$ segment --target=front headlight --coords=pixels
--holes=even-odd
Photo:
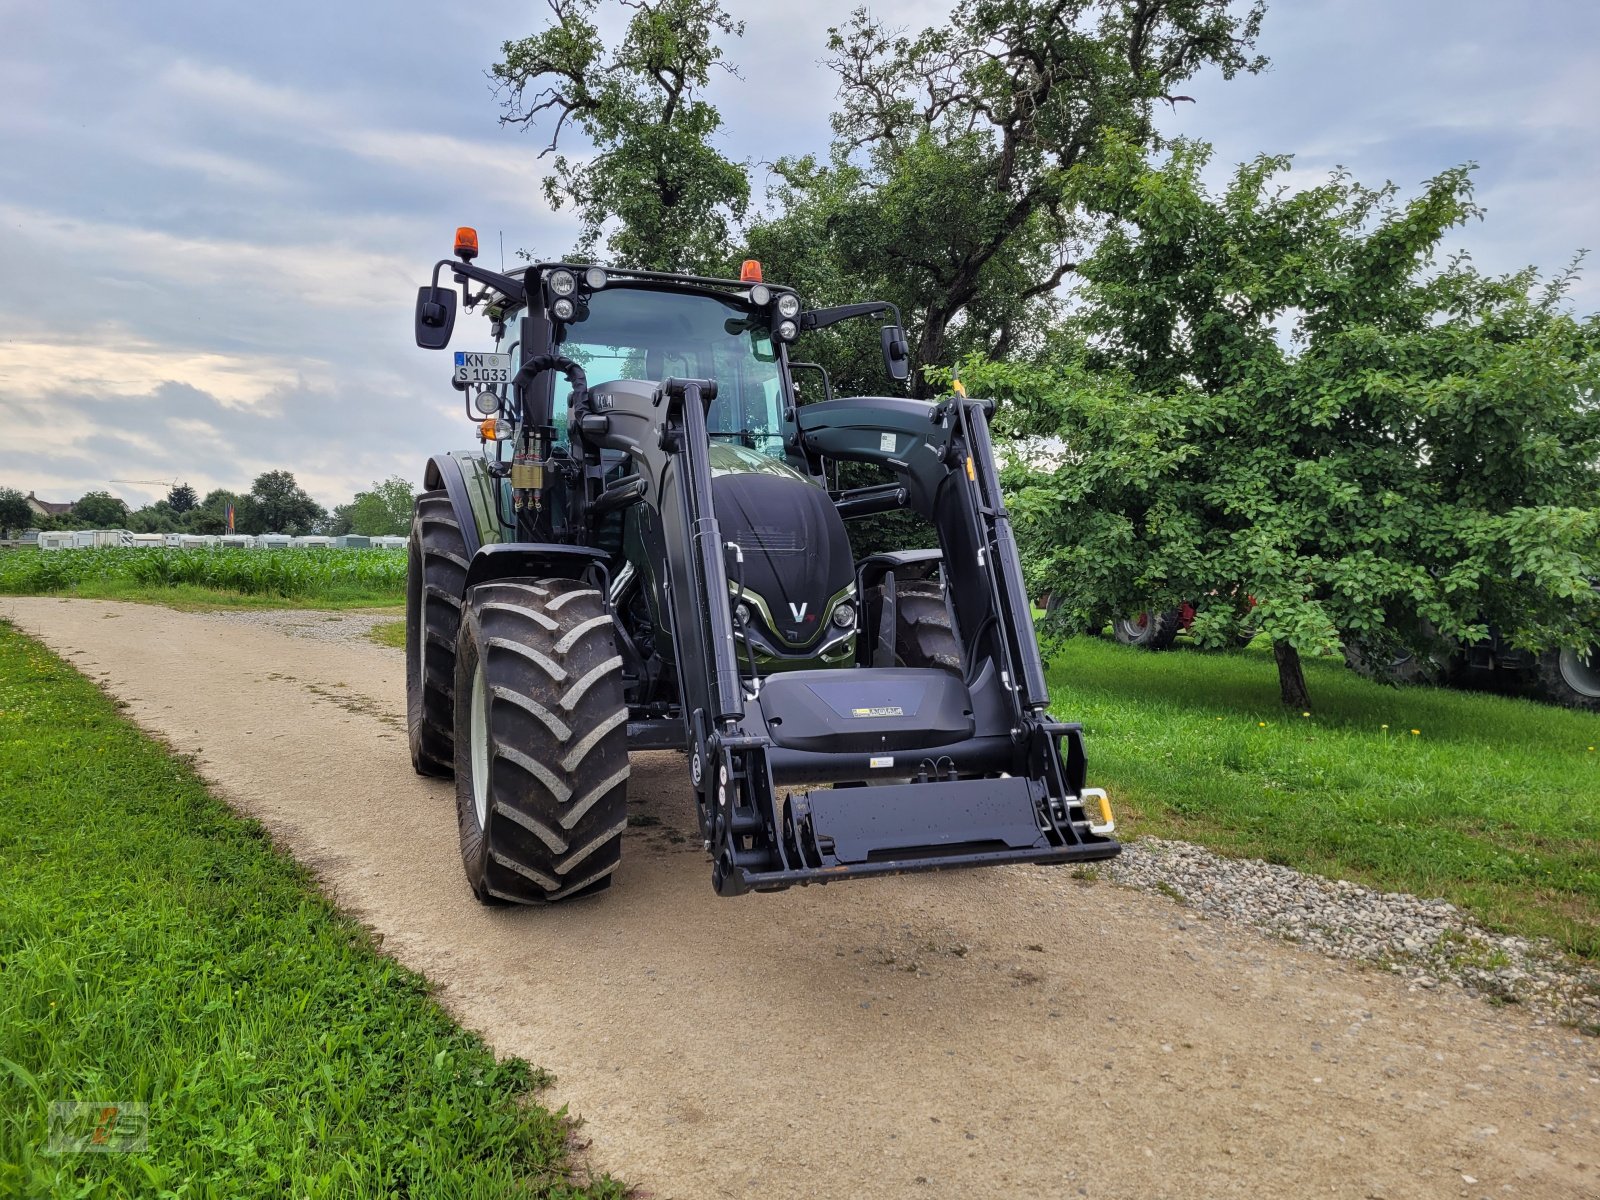
[[[571,299],[564,297],[555,301],[551,307],[551,312],[556,319],[564,321],[570,320],[575,314],[575,307]]]
[[[786,319],[792,319],[798,316],[801,306],[798,296],[792,293],[784,293],[778,298],[777,309],[779,316]]]
[[[791,341],[797,336],[798,328],[795,322],[791,320],[784,320],[779,323],[774,331],[782,341]]]
[[[552,294],[558,297],[564,297],[572,295],[577,285],[576,279],[571,271],[562,269],[551,272],[548,277],[548,285]]]
[[[833,624],[841,628],[852,628],[856,622],[856,612],[854,606],[848,600],[838,604],[833,611],[831,619]]]

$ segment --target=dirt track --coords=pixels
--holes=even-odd
[[[630,829],[620,876],[610,894],[550,910],[483,910],[470,897],[457,860],[451,786],[413,775],[404,745],[402,656],[371,644],[330,645],[234,621],[141,606],[47,599],[0,599],[0,610],[128,703],[131,716],[198,760],[223,796],[264,821],[399,958],[438,982],[444,1002],[502,1052],[520,1054],[560,1076],[553,1098],[586,1120],[594,1161],[658,1197],[914,1196],[1275,1197],[1600,1196],[1600,1046],[1457,994],[1418,992],[1382,973],[1339,965],[1256,935],[1193,920],[1167,901],[1036,869],[901,879],[722,901],[711,894],[678,755],[635,756],[629,809],[659,822]]]

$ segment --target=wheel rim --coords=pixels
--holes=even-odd
[[[1578,650],[1570,647],[1560,650],[1558,662],[1560,674],[1564,682],[1574,691],[1588,698],[1600,698],[1600,645],[1587,647],[1588,662],[1584,661]]]
[[[475,669],[472,686],[470,742],[471,749],[472,783],[474,806],[480,830],[486,828],[489,787],[489,740],[488,693],[481,661]]]

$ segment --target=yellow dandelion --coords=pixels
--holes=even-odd
[[[1263,722],[1258,722],[1258,727],[1265,727],[1266,723],[1267,722],[1261,721]]]
[[[1420,736],[1420,729],[1413,729],[1409,732],[1411,732],[1413,736]]]
[[[1389,724],[1383,724],[1382,726],[1381,724],[1381,729],[1386,730],[1389,728]]]
[[[1308,711],[1302,711],[1302,718],[1309,718],[1312,714]]]

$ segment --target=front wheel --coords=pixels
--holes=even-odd
[[[627,710],[612,621],[599,591],[572,579],[501,580],[473,587],[465,602],[456,654],[455,697],[455,779],[461,854],[472,891],[482,903],[555,901],[605,888],[620,863],[622,835],[626,826]]]

